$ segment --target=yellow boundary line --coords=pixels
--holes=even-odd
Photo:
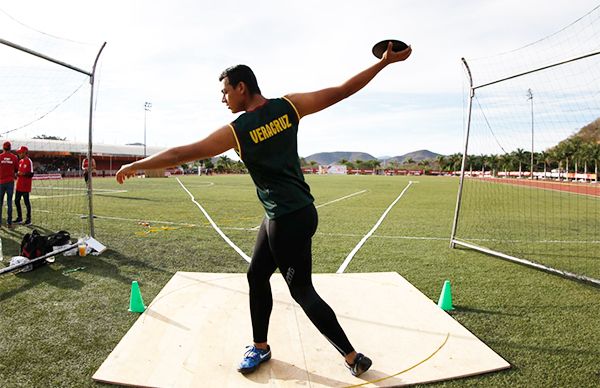
[[[368,384],[372,384],[386,380],[407,372],[413,369],[429,360],[443,348],[449,339],[450,333],[447,334],[442,344],[431,354],[426,358],[411,366],[397,373],[381,378],[364,382],[360,384],[347,386],[344,388],[349,388],[360,387]]]

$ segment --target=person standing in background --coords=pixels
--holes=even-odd
[[[18,157],[11,152],[11,143],[7,141],[3,143],[3,151],[0,155],[0,225],[2,218],[2,211],[4,207],[4,198],[6,193],[7,201],[7,227],[12,229],[12,204],[15,178],[18,170]]]
[[[21,204],[20,203],[22,197],[26,208],[26,217],[24,225],[31,225],[31,213],[30,194],[32,187],[32,178],[34,174],[33,169],[33,164],[31,160],[28,156],[28,148],[25,146],[21,146],[17,151],[19,158],[16,188],[15,203],[17,214],[17,218],[12,222],[15,224],[19,224],[23,223]]]
[[[96,163],[94,158],[91,159],[91,169],[89,163],[88,158],[85,158],[82,163],[82,168],[85,182],[87,183],[89,179],[89,174],[94,172],[96,168]]]

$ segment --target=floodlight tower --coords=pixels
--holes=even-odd
[[[527,100],[531,101],[531,160],[530,179],[533,179],[534,159],[534,122],[533,101],[533,94],[531,88],[529,88],[527,92]]]

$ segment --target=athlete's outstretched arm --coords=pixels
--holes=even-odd
[[[386,51],[379,62],[357,74],[339,86],[328,88],[313,92],[290,94],[286,96],[295,106],[301,118],[302,117],[320,111],[354,94],[368,84],[383,68],[392,63],[406,60],[410,56],[412,51],[411,47],[399,52],[392,51],[392,43],[390,42]]]
[[[124,180],[135,175],[138,170],[158,169],[176,166],[191,161],[204,159],[218,155],[232,148],[236,147],[236,142],[230,126],[226,125],[218,129],[202,140],[189,144],[181,146],[173,147],[138,161],[124,165],[120,168],[116,175],[117,181],[122,184]]]

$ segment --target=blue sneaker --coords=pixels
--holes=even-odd
[[[247,346],[243,361],[239,364],[238,370],[240,373],[245,374],[250,373],[256,370],[260,364],[267,361],[271,359],[271,353],[270,346],[267,347],[267,349],[260,349],[253,346]]]

